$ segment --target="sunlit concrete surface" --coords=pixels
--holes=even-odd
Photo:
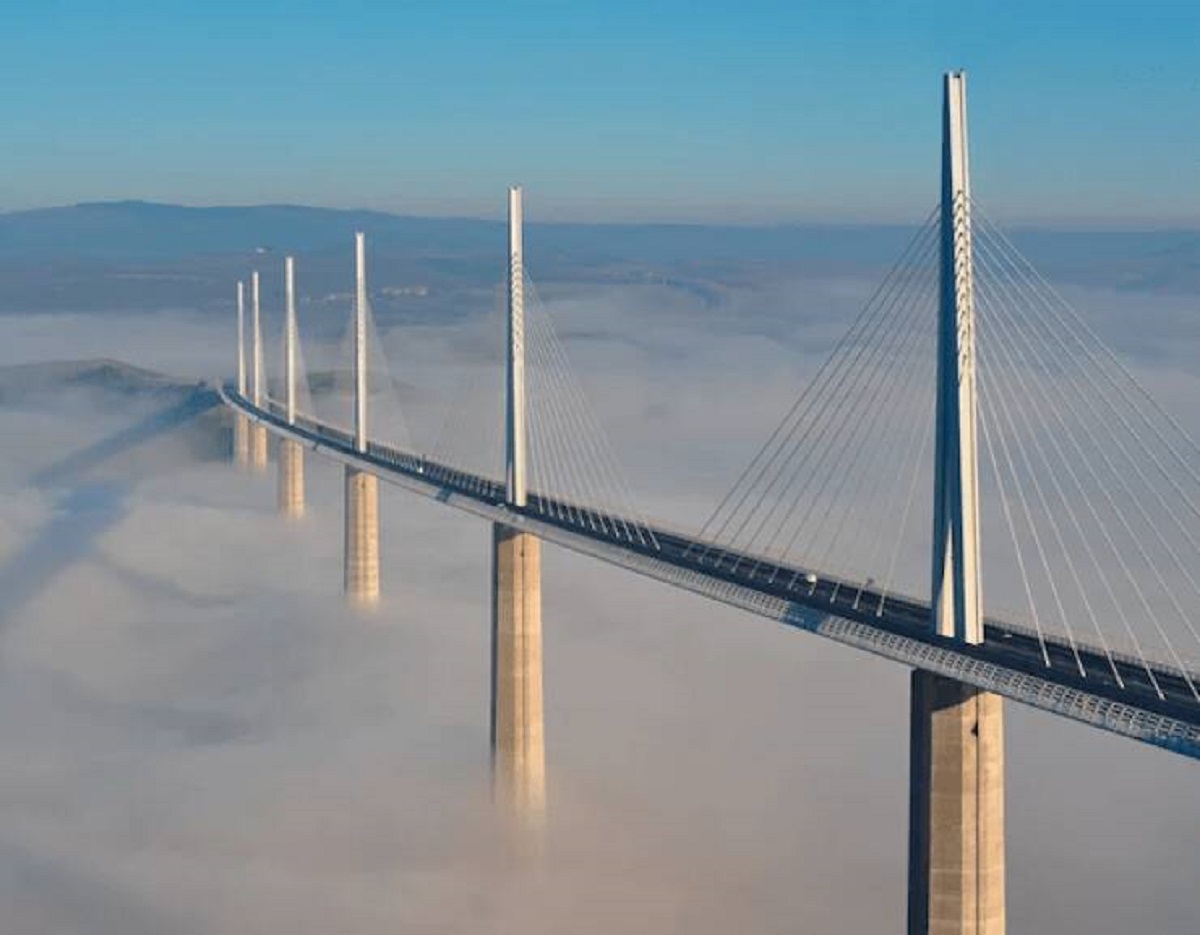
[[[541,828],[546,807],[541,613],[541,570],[540,541],[534,536],[494,523],[492,569],[492,699],[491,728],[495,801],[528,828]]]
[[[304,459],[302,446],[293,440],[283,439],[279,442],[278,457],[278,506],[280,513],[291,518],[298,518],[304,516],[305,506]]]
[[[344,591],[348,601],[354,605],[367,607],[377,605],[380,595],[379,554],[378,480],[374,475],[348,468],[345,472],[345,486]]]
[[[911,718],[911,767],[910,888],[909,935],[1003,935],[1005,929],[1004,743],[1002,698],[947,678],[917,670],[912,675]]]

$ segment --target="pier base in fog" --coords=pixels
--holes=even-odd
[[[260,424],[254,423],[249,425],[249,462],[252,469],[257,472],[265,472],[268,461],[268,433],[266,427]]]
[[[305,511],[305,486],[303,450],[301,444],[294,440],[285,438],[280,440],[278,452],[278,504],[279,512],[288,518],[298,518],[303,516]]]
[[[496,523],[493,527],[491,739],[494,796],[498,804],[527,825],[540,829],[545,817],[545,787],[540,570],[540,541],[534,536]]]
[[[236,411],[233,416],[233,462],[240,467],[247,467],[249,460],[249,439],[250,429],[248,417]]]
[[[380,596],[379,559],[378,480],[374,475],[347,467],[345,471],[344,548],[344,590],[347,600],[354,606],[367,607],[377,605]]]
[[[938,675],[915,670],[912,675],[911,722],[909,897],[908,935],[1005,935],[1005,868],[1003,703],[1001,697]]]

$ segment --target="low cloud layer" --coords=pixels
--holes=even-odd
[[[0,473],[0,658],[0,899],[7,931],[74,935],[535,932],[842,933],[899,930],[905,912],[907,795],[907,672],[900,668],[549,547],[544,569],[549,823],[542,860],[527,858],[490,807],[487,746],[489,532],[477,520],[383,487],[384,605],[377,614],[351,614],[340,602],[340,478],[333,466],[310,460],[310,517],[293,527],[274,515],[274,481],[202,459],[180,431],[47,487],[29,483],[39,471],[152,415],[158,403],[72,393],[0,408],[6,438],[20,438]],[[716,308],[656,287],[545,290],[590,395],[648,514],[695,525],[780,415],[869,284],[816,278],[764,291],[736,290]],[[1200,776],[1193,762],[1008,704],[1009,915],[1012,932],[1194,934],[1200,927],[1195,891],[1200,833]],[[0,319],[6,361],[103,354],[197,378],[230,371],[231,333],[225,322],[183,313],[98,320],[84,316]],[[421,392],[436,361],[465,359],[472,323],[387,330],[393,364],[412,385],[412,430],[419,440],[434,435],[443,415]],[[1178,335],[1193,347],[1150,374],[1193,426],[1198,340],[1182,323]],[[1178,309],[1143,298],[1148,315],[1176,316]]]

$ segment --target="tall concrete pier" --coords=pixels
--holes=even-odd
[[[920,670],[912,676],[910,775],[909,935],[1003,935],[1005,928],[1005,884],[1003,711],[1000,697]],[[979,570],[978,486],[976,444],[975,328],[965,74],[958,72],[945,75],[941,217],[941,288],[937,393],[932,588],[933,625],[940,636],[970,644],[983,642],[983,617]]]
[[[909,933],[917,935],[1003,935],[1006,926],[1005,879],[1003,708],[1001,697],[931,673],[917,671],[912,674],[911,726],[911,793]]]
[[[491,738],[495,798],[528,825],[540,826],[545,811],[545,775],[540,576],[540,541],[532,535],[497,523],[493,528]],[[526,430],[524,341],[522,195],[519,187],[509,191],[509,254],[506,386],[506,503],[519,510],[526,506]]]
[[[287,518],[296,519],[303,517],[305,512],[305,482],[303,449],[300,443],[294,440],[285,438],[279,441],[278,452],[278,498],[277,503],[279,512]]]
[[[303,516],[305,509],[304,467],[303,450],[299,442],[285,438],[280,440],[278,452],[278,507],[280,512],[291,519]],[[284,336],[284,365],[285,413],[288,424],[294,424],[296,417],[296,387],[297,329],[295,301],[294,257],[288,256],[285,261],[285,282],[286,304]]]
[[[237,389],[239,394],[244,396],[246,392],[245,325],[245,294],[244,282],[238,281],[237,288]],[[240,412],[235,412],[233,428],[233,457],[236,465],[245,466],[249,460],[249,419]]]
[[[493,527],[492,692],[491,733],[495,798],[515,813],[537,823],[545,810],[545,776],[540,575],[540,541],[534,536],[496,523]]]
[[[371,606],[377,603],[380,595],[379,556],[378,482],[376,476],[349,467],[345,468],[344,551],[344,589],[348,600],[356,606]],[[367,451],[367,391],[368,387],[366,332],[367,294],[365,272],[365,236],[356,232],[356,297],[354,315],[354,437],[356,450]]]
[[[344,590],[348,601],[354,606],[369,607],[377,604],[380,596],[378,490],[377,477],[348,467],[345,474]]]
[[[263,355],[263,346],[260,301],[260,277],[258,271],[253,271],[252,279],[252,401],[257,408],[263,404],[265,377]],[[267,463],[267,431],[264,425],[254,423],[249,428],[249,463],[256,472],[265,472]]]

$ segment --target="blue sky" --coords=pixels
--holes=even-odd
[[[205,204],[291,202],[417,212],[499,215],[508,183],[525,183],[532,214],[543,218],[771,221],[901,219],[923,216],[936,197],[940,74],[956,66],[969,71],[974,188],[978,198],[1003,218],[1078,222],[1200,224],[1200,5],[1184,0],[1133,3],[1011,0],[961,0],[957,3],[614,0],[607,2],[336,2],[8,0],[0,38],[4,144],[0,157],[0,210],[123,197]]]

